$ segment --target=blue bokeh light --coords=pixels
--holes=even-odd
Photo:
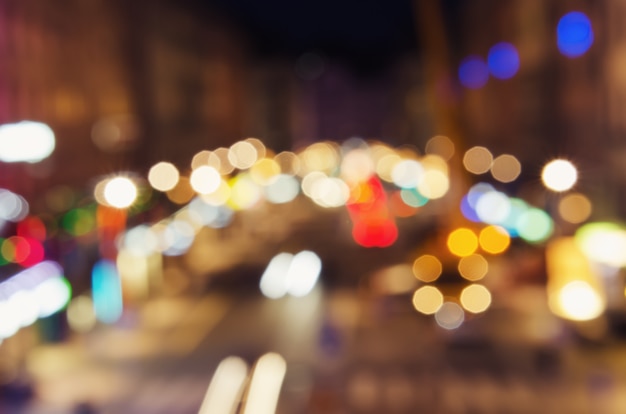
[[[519,69],[520,65],[519,55],[516,48],[511,43],[502,42],[495,45],[489,50],[487,62],[489,71],[495,78],[502,79],[509,79],[515,75]]]
[[[474,89],[478,89],[482,87],[487,83],[489,76],[489,70],[483,59],[477,56],[469,56],[461,62],[458,72],[459,79],[462,85],[468,88]]]
[[[594,40],[592,25],[588,17],[582,12],[573,11],[566,14],[560,19],[557,28],[557,45],[561,53],[566,56],[571,58],[580,56],[587,52],[592,45]]]

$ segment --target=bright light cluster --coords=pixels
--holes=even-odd
[[[511,197],[504,193],[496,190],[490,183],[477,183],[471,187],[466,195],[461,200],[461,212],[469,221],[480,222],[499,226],[507,231],[511,237],[519,237],[527,242],[535,244],[543,242],[551,236],[554,230],[554,224],[550,215],[543,210],[529,205],[522,199]]]
[[[147,180],[155,190],[164,192],[171,201],[177,204],[186,204],[197,195],[213,205],[226,205],[235,210],[254,208],[263,200],[276,204],[289,202],[302,193],[319,206],[325,208],[337,208],[347,204],[355,187],[367,181],[374,176],[398,188],[407,207],[424,204],[429,200],[443,197],[450,187],[447,160],[455,150],[449,138],[438,136],[426,145],[432,150],[422,158],[416,150],[406,149],[398,151],[380,142],[368,142],[357,139],[348,140],[342,146],[332,142],[318,142],[296,152],[287,151],[275,154],[265,148],[260,140],[252,138],[237,142],[228,148],[219,148],[214,151],[201,151],[192,158],[192,170],[188,177],[182,176],[175,166],[167,162],[159,162],[150,169]]]
[[[305,250],[294,255],[290,253],[281,253],[273,257],[262,275],[259,286],[264,296],[273,299],[278,299],[288,294],[297,297],[302,297],[308,295],[314,288],[320,275],[322,267],[321,259],[313,252]]]
[[[33,324],[37,319],[47,317],[63,309],[67,304],[71,296],[71,287],[69,283],[62,275],[62,270],[58,262],[46,261],[33,266],[18,273],[0,284],[0,339],[11,337],[21,328]]]

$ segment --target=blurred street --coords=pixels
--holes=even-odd
[[[445,413],[621,413],[626,407],[626,398],[620,390],[626,385],[626,354],[618,343],[572,347],[566,332],[560,332],[557,321],[532,321],[532,315],[520,315],[513,309],[498,308],[452,333],[437,327],[432,320],[417,317],[405,298],[368,299],[355,296],[351,291],[338,289],[325,292],[319,290],[302,299],[289,298],[273,301],[255,295],[209,294],[200,296],[156,299],[129,313],[115,327],[102,327],[87,335],[74,337],[65,343],[40,346],[26,360],[36,388],[35,398],[22,407],[5,407],[3,413],[69,413],[78,403],[88,403],[96,413],[197,413],[217,365],[225,357],[238,356],[251,363],[265,352],[274,351],[284,356],[288,365],[284,386],[280,394],[277,413],[403,413],[422,412]],[[527,291],[525,301],[538,292]]]

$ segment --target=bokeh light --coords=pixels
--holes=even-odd
[[[414,292],[412,299],[413,307],[419,312],[428,315],[435,314],[439,310],[443,303],[444,299],[443,294],[434,286],[422,286]]]
[[[592,212],[592,204],[588,197],[583,194],[577,193],[572,193],[564,196],[559,202],[558,207],[558,211],[561,217],[566,221],[570,223],[577,224],[584,222],[589,218]]]
[[[486,148],[481,146],[476,146],[467,150],[464,155],[463,160],[463,164],[466,170],[471,173],[478,175],[488,172],[491,168],[493,161],[493,156],[491,152]]]
[[[505,42],[501,42],[490,48],[488,55],[487,62],[489,70],[492,76],[499,79],[508,79],[513,77],[518,72],[520,65],[519,55],[516,48],[512,44]]]
[[[476,214],[481,221],[492,224],[499,224],[504,222],[509,215],[511,210],[511,204],[508,196],[504,193],[496,191],[490,191],[480,195],[475,204],[475,210]]]
[[[513,181],[518,178],[521,172],[521,164],[514,155],[503,154],[494,159],[491,168],[491,173],[494,179],[503,183],[508,183]]]
[[[480,313],[486,311],[491,304],[492,299],[490,291],[485,286],[478,284],[472,284],[463,289],[460,295],[460,302],[464,309],[472,313]]]
[[[516,225],[518,235],[525,240],[532,243],[539,243],[544,241],[552,235],[554,227],[552,219],[545,211],[535,208],[529,208],[519,216]]]
[[[156,190],[165,192],[174,188],[178,182],[180,175],[178,169],[172,164],[168,162],[159,162],[150,168],[148,175],[148,180],[151,186]]]
[[[544,184],[548,189],[558,192],[566,191],[572,188],[576,184],[578,177],[578,172],[575,166],[569,161],[562,159],[558,159],[551,161],[545,165],[542,171],[541,177]]]
[[[300,184],[296,178],[292,175],[280,174],[268,185],[263,189],[265,197],[270,203],[280,204],[289,202],[295,199],[298,195],[300,191]]]
[[[594,36],[592,26],[590,20],[583,12],[573,11],[562,16],[557,25],[557,45],[561,53],[567,57],[572,58],[578,57],[586,53],[590,48],[594,41]]]
[[[495,226],[491,225],[486,227],[480,231],[479,238],[479,242],[481,249],[490,254],[500,254],[507,250],[510,244],[510,237],[507,231],[503,228],[499,226]]]
[[[488,273],[489,267],[488,261],[480,254],[474,254],[467,256],[463,257],[459,260],[458,267],[459,274],[465,279],[471,281],[477,281],[483,279],[486,275]]]
[[[423,176],[424,172],[424,168],[418,161],[407,159],[399,162],[394,165],[391,176],[394,184],[401,188],[416,188]]]
[[[189,178],[189,182],[194,191],[200,194],[211,194],[217,190],[221,182],[221,177],[218,171],[214,168],[210,166],[201,166],[192,171]]]
[[[445,160],[450,160],[455,152],[455,146],[452,140],[446,136],[439,135],[433,137],[428,140],[426,144],[425,149],[426,154],[432,154],[437,155],[441,157]]]
[[[97,323],[92,300],[89,296],[83,295],[74,298],[68,305],[66,315],[68,324],[73,331],[83,333],[91,331]]]
[[[55,148],[55,137],[53,132],[49,126],[40,122],[22,121],[22,122],[11,124],[7,124],[0,126],[0,161],[7,162],[28,162],[33,163],[38,162],[46,158],[52,153]]]
[[[595,289],[585,281],[577,280],[566,284],[559,292],[557,298],[557,304],[552,305],[553,308],[558,307],[560,315],[572,320],[581,321],[590,320],[596,318],[602,314],[605,308],[605,302]]]
[[[575,235],[576,243],[582,250],[587,257],[593,261],[617,268],[626,266],[626,230],[622,226],[615,223],[607,222],[595,222],[584,225],[577,230]]]
[[[181,176],[178,182],[175,187],[170,190],[166,191],[167,198],[174,203],[180,205],[188,203],[196,194],[191,185],[188,177]]]
[[[425,254],[419,257],[414,261],[412,268],[413,273],[417,279],[423,282],[432,282],[438,279],[441,274],[443,269],[442,264],[438,258],[432,255]]]
[[[474,232],[467,228],[458,228],[449,234],[447,241],[447,245],[451,253],[457,256],[462,257],[468,256],[474,253],[478,247],[478,238]]]
[[[111,206],[122,209],[130,207],[136,200],[138,193],[137,187],[133,181],[126,177],[119,176],[108,180],[105,185],[103,195],[106,202]]]
[[[487,83],[489,76],[489,69],[483,59],[477,56],[469,56],[462,61],[458,70],[458,75],[460,83],[464,86],[471,89],[478,89],[483,87]]]
[[[251,167],[250,172],[250,176],[257,184],[265,186],[270,185],[277,177],[281,172],[279,164],[273,159],[263,158],[258,161]]]
[[[418,191],[429,199],[438,199],[444,196],[448,192],[450,184],[448,176],[440,170],[426,170],[423,175],[417,186]]]
[[[233,144],[228,151],[228,159],[232,166],[238,169],[243,170],[250,168],[260,158],[257,150],[253,144],[247,141],[240,141]]]
[[[444,302],[435,314],[435,319],[438,325],[444,329],[451,330],[459,328],[463,323],[465,318],[465,314],[462,308],[457,303],[451,302]]]

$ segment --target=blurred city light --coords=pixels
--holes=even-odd
[[[435,256],[426,254],[419,257],[415,259],[413,263],[412,270],[415,277],[421,281],[426,283],[433,282],[438,279],[442,272],[442,265],[439,259]]]
[[[478,254],[474,254],[467,256],[463,257],[460,259],[457,267],[460,275],[465,279],[472,281],[477,281],[485,277],[488,272],[489,268],[488,262],[482,255]]]
[[[123,309],[121,284],[115,263],[108,260],[101,260],[94,264],[92,271],[92,291],[94,311],[97,319],[102,322],[109,324],[117,322],[122,315]]]
[[[230,356],[221,361],[217,368],[209,385],[198,414],[235,414],[243,395],[248,376],[248,364],[242,359],[238,357]]]
[[[492,76],[499,79],[508,79],[514,76],[518,72],[520,64],[519,55],[516,48],[511,43],[501,42],[490,48],[487,60],[489,70]]]
[[[11,124],[7,124],[0,126],[0,161],[7,162],[23,162],[36,163],[46,158],[52,153],[55,148],[55,137],[53,131],[45,124],[37,122],[27,121]]]
[[[486,148],[481,146],[476,146],[467,150],[464,155],[463,160],[463,164],[467,171],[477,175],[486,173],[491,169],[493,161],[493,156],[491,152]]]
[[[521,163],[512,155],[504,154],[495,158],[491,166],[491,172],[494,179],[503,183],[508,183],[517,179],[521,173]]]
[[[245,414],[274,414],[278,403],[278,399],[287,368],[287,364],[284,358],[276,353],[267,353],[260,357],[255,366],[250,381],[248,391],[242,413]]]
[[[572,193],[564,196],[559,202],[558,207],[558,211],[563,220],[574,224],[578,224],[584,222],[591,216],[592,210],[592,204],[588,197],[583,194],[577,193]]]
[[[569,161],[561,159],[557,159],[552,161],[551,161],[545,165],[542,171],[541,177],[544,184],[548,189],[559,192],[570,190],[576,184],[578,177],[578,172],[575,166]]]
[[[483,59],[477,56],[471,56],[464,59],[461,63],[458,70],[458,75],[460,83],[464,86],[471,89],[478,89],[483,87],[487,82],[489,78],[489,70],[487,65]]]
[[[593,269],[589,260],[578,245],[575,239],[571,237],[561,237],[551,241],[546,248],[546,264],[548,279],[547,287],[548,297],[548,303],[552,312],[561,317],[577,321],[591,320],[601,315],[606,307],[606,296],[601,286],[601,282]]]
[[[575,234],[575,238],[578,245],[590,260],[617,268],[626,267],[626,229],[622,226],[616,223],[608,222],[596,222],[586,224],[578,229]]]
[[[462,257],[472,255],[478,249],[478,238],[474,232],[467,228],[458,228],[449,234],[447,240],[447,245],[451,253],[457,256]]]
[[[419,312],[428,315],[435,314],[440,309],[443,304],[444,300],[443,294],[434,286],[427,285],[419,288],[413,293],[412,301],[414,308]]]
[[[130,207],[136,200],[138,192],[136,185],[132,180],[126,177],[119,176],[108,180],[107,180],[103,190],[103,197],[107,204],[116,208],[123,209]]]
[[[151,167],[148,174],[148,180],[150,184],[154,189],[165,192],[174,188],[178,182],[180,177],[178,169],[172,164],[168,162],[159,162]]]
[[[589,19],[583,12],[573,11],[562,16],[557,25],[557,46],[562,54],[570,58],[578,57],[586,53],[592,45],[594,41],[594,35],[591,23]]]
[[[58,263],[46,260],[16,274],[0,283],[0,338],[7,338],[15,334],[20,328],[33,324],[37,319],[47,317],[63,309],[71,299],[71,287],[67,280],[62,276],[62,269]]]
[[[460,298],[461,305],[469,312],[474,313],[480,313],[486,311],[491,304],[491,293],[485,286],[477,284],[473,284],[464,288],[461,293]]]
[[[192,171],[190,178],[190,184],[194,191],[200,194],[209,194],[215,192],[218,188],[221,182],[221,177],[219,173],[215,168],[208,166],[200,166]]]
[[[462,325],[465,319],[465,314],[462,308],[457,303],[451,302],[444,302],[435,314],[435,319],[438,325],[443,328],[448,330],[452,330],[456,329]]]

